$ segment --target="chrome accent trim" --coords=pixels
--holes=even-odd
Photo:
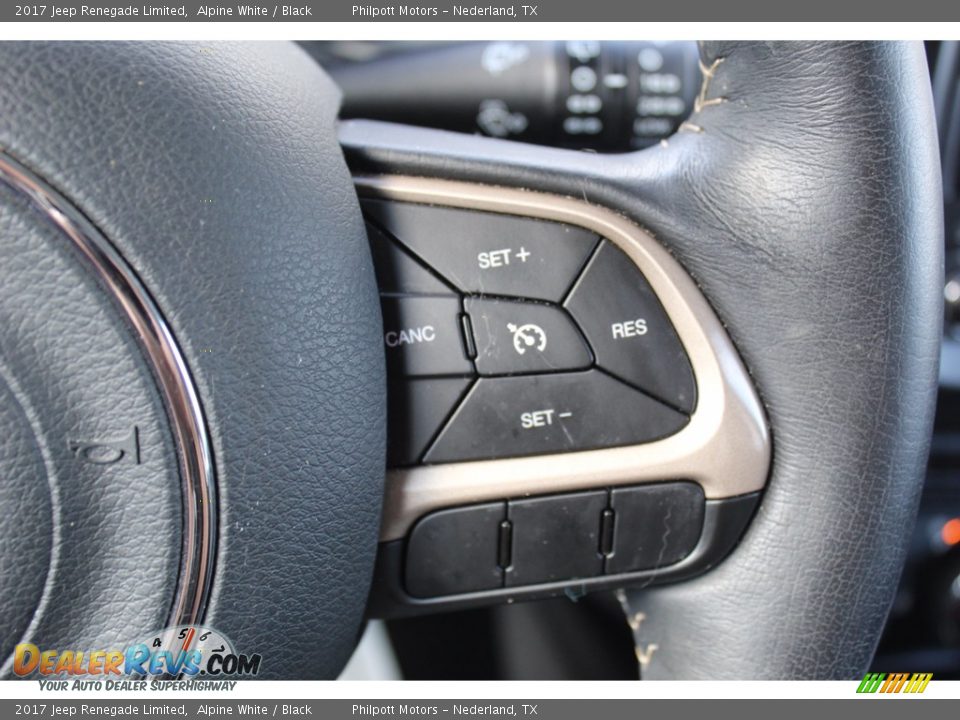
[[[489,500],[611,486],[684,479],[699,482],[709,500],[741,495],[763,489],[768,476],[771,457],[770,437],[764,411],[740,357],[712,309],[688,274],[661,244],[636,224],[608,209],[576,199],[537,192],[425,178],[380,176],[354,178],[361,196],[504,213],[557,221],[588,228],[619,246],[639,266],[660,299],[689,356],[698,385],[698,404],[687,425],[672,437],[641,445],[519,458],[431,465],[388,472],[380,541],[401,539],[420,516],[439,508]]]
[[[217,537],[217,497],[212,448],[198,395],[182,354],[160,310],[139,278],[114,247],[69,202],[6,155],[0,152],[0,181],[21,194],[60,231],[67,237],[86,260],[102,286],[109,292],[135,331],[142,350],[160,389],[175,440],[181,472],[184,527],[179,579],[169,622],[170,626],[193,624],[202,620],[212,581]]]

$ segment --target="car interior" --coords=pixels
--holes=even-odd
[[[931,671],[939,680],[960,678],[960,42],[699,42],[652,39],[632,41],[1,42],[0,58],[0,574],[8,591],[0,594],[0,678],[15,678],[14,647],[109,648],[177,628],[263,658],[256,678],[462,680],[860,679],[865,672]]]
[[[341,117],[378,119],[602,153],[627,152],[655,145],[675,133],[693,106],[702,81],[696,42],[543,42],[518,50],[515,43],[324,42],[302,43],[345,92]],[[953,480],[958,465],[951,458],[951,412],[960,383],[960,348],[954,326],[960,304],[957,245],[960,240],[956,209],[960,152],[960,43],[926,42],[943,168],[945,232],[945,318],[936,419],[917,524],[912,536],[903,575],[871,669],[878,672],[898,667],[930,667],[938,677],[957,678],[960,671],[960,553],[960,501]],[[611,592],[387,622],[402,677],[421,679],[628,679],[637,677],[637,662],[623,610]],[[537,62],[524,64],[524,75],[484,75],[484,61],[504,64],[529,51]],[[569,118],[597,118],[596,132],[589,129]],[[452,635],[464,642],[447,642]]]

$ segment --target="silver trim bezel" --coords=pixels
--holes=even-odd
[[[690,359],[698,389],[698,402],[687,426],[668,438],[640,445],[539,456],[421,466],[390,471],[387,476],[381,542],[403,538],[415,521],[432,510],[470,503],[543,494],[675,480],[691,480],[701,485],[708,501],[760,491],[767,481],[771,458],[770,436],[763,408],[747,372],[727,333],[695,283],[668,251],[647,232],[614,211],[577,199],[530,191],[443,180],[400,176],[355,176],[360,196],[366,197],[510,214],[566,223],[590,229],[623,249],[646,276],[674,325]]]
[[[162,396],[175,442],[180,467],[183,510],[183,539],[178,583],[169,622],[170,626],[189,625],[202,621],[212,582],[217,538],[217,499],[213,453],[199,397],[182,354],[164,317],[143,283],[114,247],[69,202],[10,158],[0,153],[0,181],[21,194],[61,232],[82,255],[102,286],[107,290],[132,327]]]

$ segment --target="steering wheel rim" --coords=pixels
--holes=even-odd
[[[228,636],[239,652],[263,654],[259,678],[336,677],[358,638],[376,548],[385,448],[385,389],[378,300],[366,236],[334,131],[339,91],[294,44],[72,43],[0,44],[4,62],[0,91],[6,109],[0,128],[3,153],[50,186],[113,247],[151,297],[183,356],[202,408],[215,467],[218,520],[212,582],[207,604],[189,616],[175,616],[174,588],[196,580],[184,577],[180,483],[175,443],[179,419],[163,402],[133,404],[115,384],[85,404],[73,377],[38,378],[30,363],[20,363],[22,398],[42,406],[46,392],[76,400],[76,412],[60,424],[36,422],[31,431],[56,459],[49,476],[65,509],[51,524],[60,553],[45,584],[54,604],[37,602],[32,623],[18,631],[22,639],[43,647],[122,648],[170,625],[201,623]],[[76,284],[85,287],[84,305],[33,323],[34,334],[4,342],[5,354],[27,357],[40,340],[65,328],[73,332],[48,343],[94,378],[128,355],[139,367],[145,388],[162,374],[133,331],[124,301],[108,297],[83,258],[69,255],[70,240],[48,238],[49,216],[7,198],[3,210],[21,220],[4,247],[15,259],[42,239],[81,279],[36,276],[50,297],[66,296]],[[124,438],[131,425],[139,431],[138,462],[92,463],[69,453],[69,442]],[[103,338],[103,353],[86,348],[76,318],[103,315],[124,341]],[[82,547],[71,544],[71,506],[87,505],[90,535]],[[37,312],[22,294],[4,308],[9,317],[33,318]],[[134,473],[160,457],[160,442],[166,447],[161,467],[136,482]],[[83,558],[115,557],[113,578]],[[85,567],[83,592],[64,584],[64,578]],[[151,531],[156,560],[145,549],[137,527]],[[164,502],[145,503],[146,489],[163,488]],[[119,528],[127,543],[109,542],[107,528]],[[118,412],[130,406],[141,414],[121,420]],[[147,424],[144,407],[160,408]],[[116,597],[140,598],[138,603],[118,603]]]

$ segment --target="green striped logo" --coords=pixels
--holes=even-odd
[[[888,694],[895,693],[909,693],[914,694],[923,693],[932,678],[932,673],[867,673],[861,682],[856,692],[869,694],[876,693]]]

